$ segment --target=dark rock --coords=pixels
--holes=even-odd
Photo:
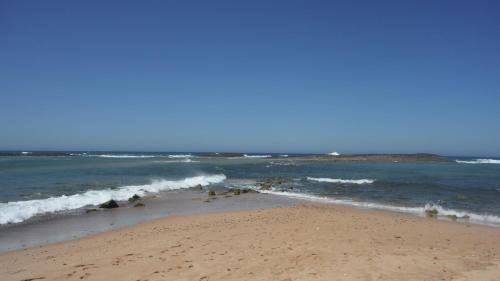
[[[283,184],[287,182],[287,180],[283,178],[268,178],[263,181],[257,183],[260,187],[261,190],[269,190],[274,186],[278,186]]]
[[[194,187],[197,189],[202,190],[203,188],[201,184],[199,184]]]
[[[433,218],[437,217],[438,213],[439,212],[435,209],[427,209],[429,210],[425,210],[426,216],[432,218]]]
[[[136,194],[135,194],[127,200],[131,203],[132,203],[136,201],[141,199],[141,197]]]
[[[119,206],[116,201],[112,200],[110,200],[106,202],[101,204],[99,207],[100,208],[110,209],[114,208],[118,208]]]

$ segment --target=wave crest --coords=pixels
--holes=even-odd
[[[371,184],[376,180],[370,179],[360,179],[356,180],[350,179],[341,179],[325,178],[321,178],[307,177],[307,180],[311,181],[324,182],[333,183],[352,184]]]
[[[77,209],[87,206],[95,206],[112,199],[123,202],[135,194],[142,196],[148,193],[156,193],[162,191],[181,189],[193,187],[199,185],[206,186],[212,184],[219,183],[225,180],[226,176],[222,174],[214,175],[202,175],[193,177],[189,177],[182,180],[153,180],[150,184],[123,186],[116,189],[93,190],[89,190],[83,193],[66,196],[52,197],[45,199],[0,203],[0,224],[14,223],[18,223],[37,215]]]
[[[494,159],[476,159],[474,160],[467,161],[465,160],[455,160],[456,163],[469,164],[500,164],[500,160]]]
[[[102,154],[98,155],[81,155],[84,156],[96,157],[107,158],[151,158],[158,157],[155,155],[134,155],[116,154]]]
[[[243,157],[248,158],[269,158],[273,156],[271,155],[250,155],[244,154]]]
[[[175,158],[173,159],[182,158],[189,158],[193,157],[192,155],[188,154],[171,154],[173,155],[168,155],[168,158]]]

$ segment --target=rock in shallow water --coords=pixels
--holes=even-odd
[[[99,207],[100,208],[110,209],[114,208],[118,208],[119,206],[117,202],[113,200],[110,200],[106,202],[101,204]]]
[[[141,199],[141,197],[136,194],[133,195],[133,196],[128,199],[128,201],[132,203],[136,201]]]

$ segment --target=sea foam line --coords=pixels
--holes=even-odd
[[[271,155],[250,155],[244,154],[243,157],[248,158],[269,158],[273,156]]]
[[[500,160],[494,159],[476,159],[474,160],[469,161],[463,160],[455,160],[456,163],[469,164],[500,164]]]
[[[189,158],[193,157],[192,155],[188,154],[171,154],[173,155],[168,155],[168,158],[175,158],[173,159],[182,158]]]
[[[350,179],[339,179],[327,178],[323,178],[307,177],[307,180],[311,181],[322,182],[334,183],[353,184],[371,184],[376,180],[370,179],[360,179],[356,180]]]
[[[202,161],[196,161],[189,158],[184,158],[186,159],[172,160],[163,160],[153,161],[156,163],[199,163]]]
[[[425,216],[427,210],[438,210],[438,217],[455,216],[460,220],[460,218],[467,218],[467,221],[479,224],[489,225],[491,226],[500,227],[500,217],[498,216],[487,214],[481,214],[445,208],[437,204],[429,203],[422,207],[410,207],[389,205],[371,202],[355,201],[348,199],[340,199],[329,197],[318,196],[309,194],[271,190],[257,190],[261,193],[270,194],[305,200],[314,202],[330,204],[335,204],[363,208],[381,210]]]
[[[66,195],[44,199],[0,203],[0,224],[14,223],[18,223],[37,215],[77,209],[87,206],[95,206],[112,199],[123,202],[135,194],[142,196],[148,193],[156,193],[162,191],[181,189],[193,187],[199,185],[206,186],[212,184],[219,183],[225,180],[226,176],[222,174],[216,174],[214,175],[202,175],[193,177],[189,177],[181,180],[153,180],[150,184],[142,185],[135,185],[123,186],[115,189],[91,190],[82,193],[66,196]]]
[[[101,154],[99,155],[84,155],[87,156],[93,157],[110,158],[152,158],[157,157],[159,156],[153,155],[128,155],[116,154],[118,155],[110,154]]]

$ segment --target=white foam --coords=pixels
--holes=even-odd
[[[199,185],[205,186],[216,183],[219,183],[225,180],[226,176],[222,174],[216,174],[214,175],[202,175],[193,177],[189,177],[181,180],[153,180],[150,184],[142,185],[133,185],[120,187],[116,189],[90,190],[83,193],[66,196],[52,197],[45,199],[0,203],[0,224],[14,223],[18,223],[37,215],[77,209],[87,206],[95,206],[112,199],[123,202],[135,194],[142,196],[148,193],[156,193],[162,191],[174,190],[193,187]]]
[[[174,154],[172,155],[168,155],[168,158],[189,158],[193,157],[192,155],[188,154]]]
[[[307,177],[307,180],[321,182],[335,183],[352,184],[371,184],[376,180],[370,179],[359,179],[355,180],[351,179],[341,179],[325,178],[321,178]]]
[[[269,158],[273,156],[271,155],[250,155],[244,154],[244,156],[242,157],[249,158]]]
[[[456,160],[454,161],[458,163],[469,164],[500,164],[500,160],[494,159],[477,159],[469,161],[461,160]]]
[[[281,157],[288,157],[290,155],[286,154],[282,154],[282,155],[279,156]]]
[[[156,161],[153,162],[157,163],[198,163],[201,161],[196,161],[189,158],[185,158],[187,159],[172,160]]]
[[[27,155],[32,153],[30,152],[28,152],[24,151],[20,153],[23,155]]]
[[[452,209],[448,209],[436,204],[429,203],[425,205],[424,210],[434,210],[438,211],[438,216],[455,216],[460,219],[461,218],[468,218],[470,221],[483,224],[500,226],[500,217],[494,215],[486,214],[479,214],[465,211],[461,211]]]
[[[355,201],[348,199],[339,199],[331,197],[325,197],[301,193],[288,192],[284,192],[273,190],[257,190],[261,193],[277,195],[321,203],[345,205],[363,208],[373,209],[412,214],[421,216],[425,216],[425,211],[428,210],[434,209],[438,211],[438,217],[444,218],[455,215],[461,221],[467,221],[475,223],[499,227],[500,225],[500,217],[498,216],[487,214],[481,214],[444,208],[440,205],[428,203],[423,207],[410,207],[389,205],[377,203]]]
[[[102,154],[98,155],[87,155],[92,157],[111,158],[151,158],[158,157],[155,155],[135,155],[117,154]]]
[[[330,152],[332,153],[327,153],[327,155],[334,156],[339,156],[341,155],[337,152]]]
[[[374,209],[386,210],[398,212],[410,213],[417,214],[421,214],[425,211],[423,207],[414,207],[394,206],[375,203],[367,202],[362,202],[354,201],[347,199],[338,199],[331,197],[325,197],[307,194],[301,193],[287,192],[283,192],[271,190],[259,190],[259,192],[284,196],[311,201],[323,203],[337,204],[344,205],[367,208]]]

